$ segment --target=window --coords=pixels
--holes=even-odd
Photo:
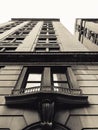
[[[12,34],[16,36],[19,35],[20,35],[21,32],[17,31],[14,33]]]
[[[39,73],[29,73],[28,76],[26,86],[26,88],[34,87],[35,86],[40,86],[41,84],[41,74]]]
[[[5,39],[1,42],[12,42],[14,39],[15,38],[9,37]]]
[[[23,43],[21,42],[25,39],[26,35],[28,35],[30,31],[31,31],[35,24],[35,22],[33,26],[33,24],[29,24],[28,26],[28,24],[14,32],[14,33],[9,35],[7,38],[3,39],[0,43],[1,46],[1,44],[4,45],[5,44],[5,46],[9,45],[7,44],[4,43],[8,43],[11,44],[9,43],[14,43],[15,46],[16,44],[15,45],[16,42],[18,47],[19,43]],[[15,23],[11,24],[13,25],[7,25],[5,28],[0,28],[0,32],[0,33],[4,32],[4,30],[8,30],[9,29],[21,23],[22,22],[17,22]],[[2,31],[1,29],[2,29],[3,29]]]
[[[46,38],[42,37],[39,37],[37,42],[40,42],[38,43],[42,42],[46,42]]]
[[[55,34],[55,32],[53,31],[49,31],[49,34]]]
[[[55,34],[54,36],[55,31],[47,31],[43,30],[45,31],[41,30],[40,34],[37,40],[37,42],[35,47],[35,51],[38,52],[56,52],[60,51],[60,47],[58,43],[57,42],[57,38]]]
[[[46,43],[46,38],[42,37],[39,37],[38,39],[38,43]]]
[[[15,42],[17,43],[21,43],[24,39],[25,38],[16,38]]]
[[[66,87],[69,88],[67,80],[66,74],[60,73],[53,73],[53,85],[56,86]]]
[[[0,52],[9,52],[16,51],[14,50],[18,47],[2,47],[1,49],[0,47]]]
[[[52,37],[48,39],[51,41],[57,40],[57,38],[56,37]]]
[[[32,30],[32,27],[28,27],[27,30]]]
[[[21,75],[24,77],[22,82],[22,86],[20,86],[23,90],[23,92],[28,93],[33,92],[37,92],[41,90],[46,91],[50,91],[52,90],[56,92],[63,92],[71,94],[72,91],[72,95],[73,94],[72,89],[78,86],[75,85],[75,83],[76,81],[72,75],[74,74],[71,74],[70,76],[71,71],[69,70],[72,68],[68,67],[63,67],[59,66],[55,67],[51,66],[53,67],[24,67],[23,71],[25,69],[26,69],[25,74],[26,75]],[[77,93],[81,92],[77,90]],[[80,87],[76,88],[79,89],[79,88]],[[71,88],[71,91],[70,90]]]
[[[42,35],[40,35],[37,42],[40,43],[57,43],[57,39],[56,36],[52,37],[48,36],[47,38],[46,35],[45,35],[41,37],[40,36]]]
[[[22,22],[20,22],[16,23],[18,22],[7,25],[1,27],[0,29],[0,33],[2,33],[6,31],[11,29],[11,28],[16,26]]]
[[[23,88],[25,88],[25,91],[23,92],[28,93],[32,91],[35,92],[33,91],[37,92],[35,91],[40,91],[40,89],[42,77],[43,68],[41,67],[27,67],[29,68],[25,67],[26,68],[27,68],[26,74],[24,78],[25,82],[24,80],[25,84],[24,83]]]
[[[53,52],[57,52],[61,49],[58,47],[53,47],[48,49],[50,50],[48,51]]]
[[[47,29],[47,27],[44,27],[41,29],[46,31]]]
[[[44,47],[37,47],[39,48],[35,47],[35,51],[38,52],[45,52],[46,50],[46,48]]]
[[[38,52],[45,52],[43,51],[48,52],[58,52],[60,49],[60,47],[58,43],[57,42],[57,38],[55,34],[54,28],[53,27],[52,22],[47,22],[49,21],[45,22],[44,23],[41,30],[38,39],[37,37],[37,42],[35,47],[35,51]],[[42,44],[40,45],[42,46],[39,45],[39,48],[38,45],[38,44]],[[55,47],[54,45],[55,43]],[[48,45],[49,44],[51,45]]]
[[[54,30],[54,28],[52,27],[47,28],[50,30]]]
[[[60,48],[59,46],[54,46],[50,47],[49,44],[44,44],[46,45],[38,46],[36,44],[35,51],[38,52],[57,52],[61,49]]]
[[[15,51],[16,47],[8,47],[7,49],[6,47],[4,51],[7,52]]]
[[[58,42],[56,41],[49,41],[49,43],[53,43],[53,44]]]
[[[57,68],[52,68],[52,83],[54,87],[55,85],[54,91],[59,91],[59,89],[58,87],[70,88],[69,87],[67,76],[66,73],[67,75],[66,68],[61,67],[63,68],[59,69],[59,67],[55,67]]]
[[[23,35],[25,35],[29,34],[29,31],[25,31],[24,30]]]
[[[47,31],[41,31],[40,34],[47,34]]]

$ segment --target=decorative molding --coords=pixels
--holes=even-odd
[[[42,120],[41,124],[44,126],[51,127],[52,127],[53,123],[54,115],[54,102],[52,102],[48,100],[42,100],[40,103],[40,108],[39,106],[40,112],[40,113]]]
[[[60,19],[58,18],[13,18],[10,20],[14,21],[18,21],[16,20],[23,21],[60,21]]]
[[[37,52],[7,52],[9,53],[5,52],[0,52],[0,62],[6,63],[10,63],[13,64],[17,62],[19,63],[17,64],[26,63],[31,63],[35,62],[37,63],[44,62],[48,63],[47,62],[49,63],[56,62],[54,63],[59,62],[69,62],[67,63],[71,62],[75,63],[78,62],[76,63],[80,62],[84,63],[91,62],[98,62],[98,51],[94,52],[86,51],[88,52],[82,51],[84,52],[50,52],[52,53],[46,52],[41,53]]]

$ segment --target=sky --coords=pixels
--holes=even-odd
[[[12,18],[60,18],[61,23],[72,33],[74,33],[74,29],[75,21],[76,18],[98,18],[98,0],[0,0],[0,23],[3,23],[8,21]]]

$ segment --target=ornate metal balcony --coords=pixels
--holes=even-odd
[[[41,87],[39,86],[35,87],[34,87],[22,89],[17,89],[12,91],[12,94],[17,95],[31,94],[32,92],[32,94],[35,93],[43,92],[50,93],[59,93],[67,95],[81,95],[82,93],[81,89],[72,89],[63,87],[59,87],[53,86],[53,87],[52,91],[49,86],[45,87],[45,90],[41,90]]]
[[[36,101],[39,101],[43,99],[45,100],[49,100],[53,102],[53,101],[57,103],[68,104],[86,104],[87,102],[87,96],[82,95],[82,91],[79,89],[73,89],[61,87],[55,87],[57,86],[50,87],[48,86],[44,87],[44,90],[43,88],[38,86],[39,87],[34,87],[26,89],[23,89],[13,90],[11,95],[5,97],[7,105],[8,104],[12,104],[29,103],[33,102],[31,103],[36,103]]]

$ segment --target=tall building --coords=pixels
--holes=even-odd
[[[98,51],[98,19],[93,19],[87,18],[89,19],[78,18],[77,20],[76,18],[75,30],[75,34],[76,38],[90,50],[93,51]]]
[[[91,51],[77,40],[74,37],[61,23],[59,19],[46,19],[14,18],[8,22],[0,25],[0,130],[98,130],[98,52]]]

